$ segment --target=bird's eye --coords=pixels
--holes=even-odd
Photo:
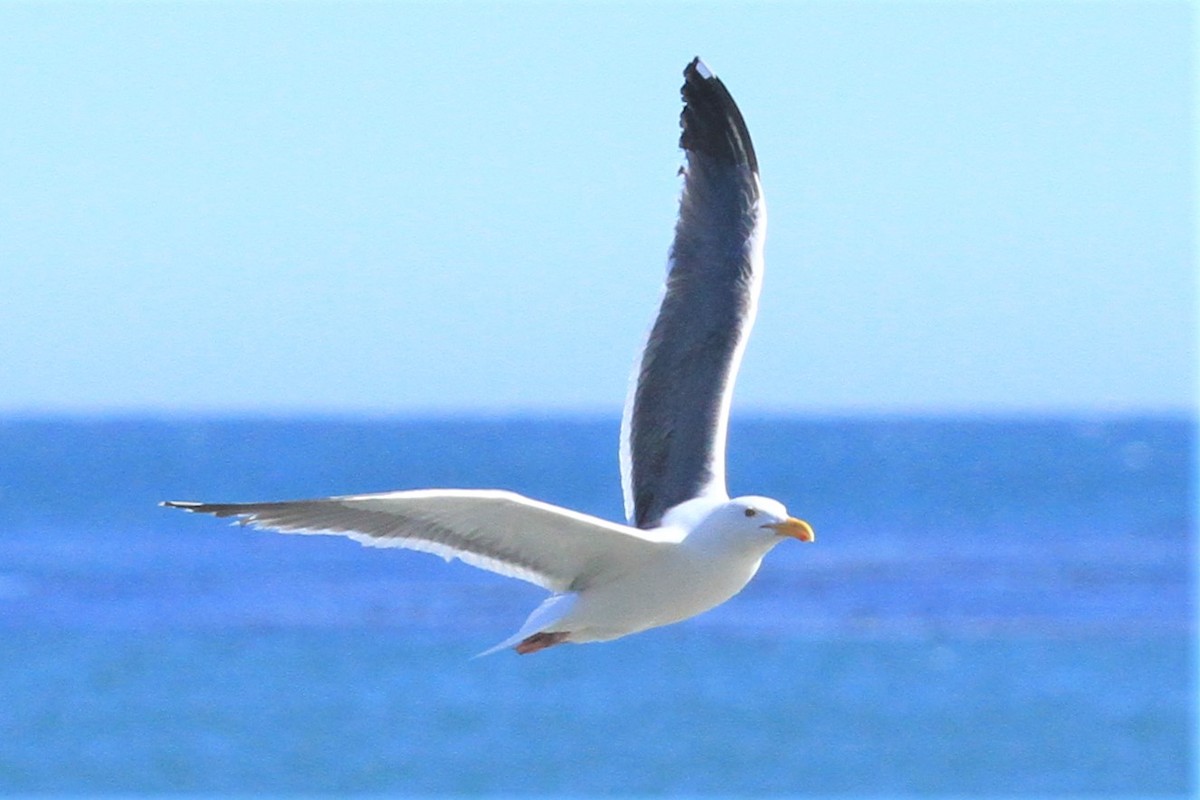
[[[744,511],[744,515],[747,517],[753,517],[757,515],[757,510],[753,508],[746,508]]]

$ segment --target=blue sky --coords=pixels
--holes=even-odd
[[[737,97],[756,143],[770,210],[765,292],[734,405],[740,412],[1091,413],[1185,409],[1196,395],[1195,11],[1185,3],[833,3],[744,4],[0,4],[0,182],[0,413],[239,413],[618,412],[635,354],[655,309],[677,201],[679,83],[685,62],[700,53]]]

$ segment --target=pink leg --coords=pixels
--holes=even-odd
[[[527,637],[514,648],[518,654],[524,655],[536,652],[567,641],[570,632],[540,632]]]

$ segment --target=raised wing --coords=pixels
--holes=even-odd
[[[637,564],[666,544],[638,530],[504,491],[420,490],[283,502],[226,504],[168,501],[162,505],[222,517],[237,517],[247,524],[288,533],[343,534],[367,546],[404,548],[437,554],[448,560],[456,558],[479,568],[527,581],[555,592],[577,591]]]
[[[761,280],[766,217],[755,154],[744,120],[726,87],[696,58],[684,72],[681,146],[686,152],[685,178],[663,301],[635,373],[636,384],[626,405],[622,428],[622,468],[627,518],[639,528],[655,527],[669,508],[700,495],[726,496],[725,449],[728,417],[734,382],[755,315]]]

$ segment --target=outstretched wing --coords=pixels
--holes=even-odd
[[[686,153],[685,179],[662,304],[635,373],[636,385],[626,406],[622,428],[622,468],[627,518],[641,529],[659,524],[665,511],[699,495],[725,495],[725,446],[728,416],[735,379],[756,310],[762,271],[762,251],[766,219],[754,150],[743,117],[723,83],[697,58],[685,69],[680,145]]]
[[[419,490],[283,502],[226,504],[168,501],[162,505],[222,517],[236,517],[253,526],[289,533],[343,534],[367,546],[404,548],[437,554],[447,559],[457,558],[479,568],[527,581],[555,592],[577,591],[642,562],[666,543],[629,527],[503,491]]]

